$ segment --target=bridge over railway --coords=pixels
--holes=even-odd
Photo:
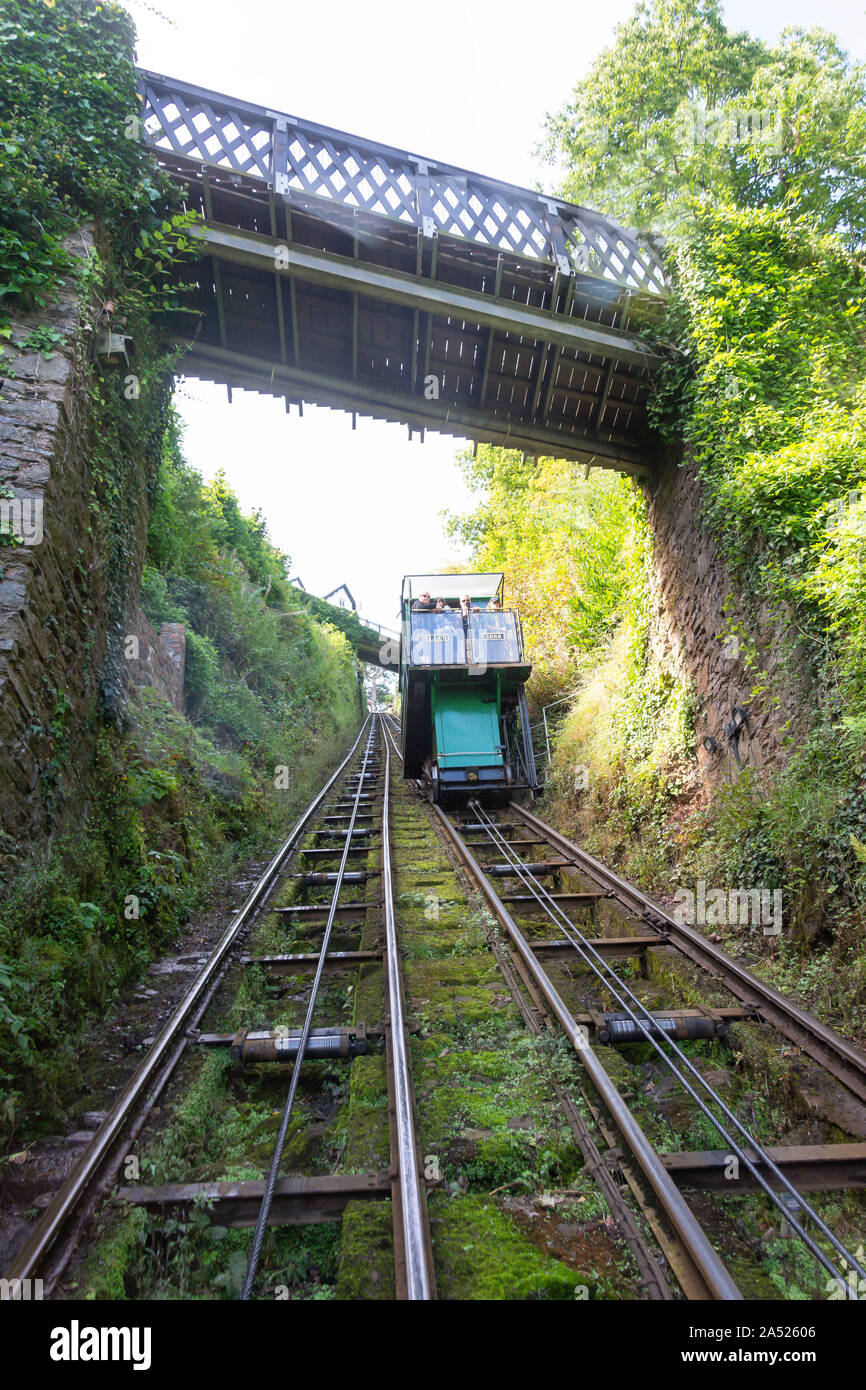
[[[399,634],[393,629],[365,617],[361,617],[356,610],[348,610],[304,590],[296,591],[296,599],[320,621],[331,623],[347,637],[360,661],[392,670],[399,669]]]
[[[657,355],[641,341],[640,331],[658,312],[666,289],[659,259],[649,243],[594,211],[146,71],[139,72],[143,134],[163,169],[184,186],[187,205],[200,213],[201,257],[191,275],[199,321],[183,364],[188,375],[286,398],[286,404],[310,402],[406,424],[411,431],[433,430],[645,476],[652,471],[645,407]]]

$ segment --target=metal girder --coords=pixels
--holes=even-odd
[[[282,243],[265,235],[220,224],[204,224],[190,229],[190,236],[202,242],[204,252],[214,257],[272,273],[277,265],[285,274],[330,288],[380,299],[411,309],[421,309],[435,316],[448,316],[553,345],[651,369],[661,365],[662,358],[630,334],[585,320],[565,317],[515,301],[498,301],[489,295],[452,286],[440,281],[433,283],[379,265],[357,261],[307,247]]]
[[[642,935],[611,938],[589,938],[593,949],[605,958],[626,958],[640,955],[659,945],[659,937]],[[546,959],[559,958],[568,963],[580,963],[574,948],[566,939],[540,941],[529,939],[529,944],[532,951]],[[502,895],[502,902],[509,902],[509,895]]]
[[[271,360],[218,347],[198,340],[189,340],[182,367],[187,374],[221,382],[227,373],[235,387],[282,396],[287,390],[311,403],[390,418],[406,424],[545,456],[589,462],[599,467],[609,467],[639,477],[650,477],[653,470],[643,454],[603,440],[584,441],[578,437],[468,407],[409,395],[364,382],[354,383],[340,378],[284,366]]]
[[[166,1215],[170,1212],[181,1213],[194,1209],[205,1210],[214,1224],[230,1227],[244,1227],[255,1225],[266,1184],[260,1180],[246,1180],[121,1188],[115,1198],[121,1204],[155,1209]],[[391,1174],[385,1173],[310,1177],[282,1177],[277,1180],[271,1209],[270,1224],[278,1226],[299,1223],[309,1224],[338,1220],[349,1201],[390,1199],[391,1193]]]
[[[318,962],[318,955],[311,952],[253,956],[243,956],[242,964],[258,965],[264,970],[277,974],[296,974],[305,970],[314,969]],[[331,971],[353,967],[382,960],[382,952],[378,950],[357,950],[355,951],[330,951],[325,962],[325,970]]]
[[[798,1191],[866,1189],[866,1143],[842,1143],[830,1145],[774,1147],[765,1150],[770,1158]],[[733,1195],[761,1190],[754,1177],[743,1164],[732,1165],[732,1155],[725,1150],[670,1153],[662,1157],[664,1165],[679,1187],[706,1190]],[[750,1158],[770,1186],[777,1190],[783,1190],[779,1182],[752,1151],[748,1151]]]

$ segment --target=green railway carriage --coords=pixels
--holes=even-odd
[[[518,611],[504,607],[502,574],[414,575],[404,577],[401,599],[401,667],[402,747],[405,777],[422,780],[432,801],[455,800],[482,792],[491,803],[522,790],[534,794],[537,784],[524,686],[532,669],[525,659],[522,629]],[[413,606],[426,591],[447,601],[445,611],[417,611]],[[473,612],[460,613],[460,597],[469,593]],[[489,611],[488,604],[496,599],[501,611]]]

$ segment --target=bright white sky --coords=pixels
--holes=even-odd
[[[138,28],[138,62],[145,68],[518,184],[551,186],[551,173],[532,157],[547,112],[556,110],[633,7],[633,0],[530,0],[441,0],[428,4],[389,0],[359,6],[354,0],[326,0],[307,6],[273,0],[161,0],[125,0]],[[275,543],[292,556],[292,571],[320,596],[345,581],[366,614],[388,624],[397,610],[402,574],[437,571],[444,560],[464,558],[449,548],[438,512],[467,510],[472,501],[453,459],[459,442],[429,433],[424,444],[409,443],[404,427],[360,419],[353,433],[349,415],[308,406],[287,416],[282,402],[235,390],[229,407],[224,388],[188,380],[176,400],[186,424],[185,454],[207,479],[223,467],[245,510],[261,507]],[[772,41],[784,25],[821,26],[835,31],[853,54],[866,57],[866,11],[841,0],[727,0],[727,23]]]

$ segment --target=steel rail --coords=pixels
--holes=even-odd
[[[301,1031],[289,1089],[285,1103],[269,1172],[256,1225],[241,1297],[242,1302],[249,1300],[254,1286],[286,1138],[311,1027],[336,913],[350,851],[355,824],[361,802],[367,765],[375,742],[377,730],[374,716],[372,716],[367,742],[364,751],[348,827],[345,831],[345,841],[323,936],[319,958]]]
[[[696,964],[722,972],[724,985],[742,1001],[754,1004],[757,998],[767,1018],[839,1080],[861,1101],[866,1101],[866,1056],[833,1030],[806,1012],[685,924],[680,924],[658,904],[534,814],[512,801],[508,807],[543,836],[558,851],[572,860],[576,868],[617,897],[622,905],[636,912],[640,919],[657,930],[661,928],[672,938],[671,943]]]
[[[491,842],[517,870],[516,874],[546,913],[640,1031],[670,1072],[679,1082],[777,1208],[813,1255],[834,1279],[845,1285],[845,1276],[824,1253],[756,1167],[755,1161],[749,1157],[697,1093],[660,1044],[669,1046],[755,1153],[817,1227],[844,1261],[866,1279],[866,1271],[772,1160],[764,1147],[747,1129],[672,1038],[667,1035],[660,1041],[653,1030],[652,1015],[610,964],[559,907],[545,886],[536,882],[478,801],[470,802],[488,832]],[[625,999],[632,1002],[645,1018],[639,1017]]]
[[[47,1256],[129,1121],[135,1106],[173,1047],[181,1040],[177,1061],[183,1049],[181,1036],[194,1009],[214,984],[230,950],[268,896],[287,858],[292,852],[324,799],[354,757],[367,724],[366,719],[349,753],[307,807],[224,932],[193,984],[178,1005],[117,1099],[99,1129],[48,1207],[26,1243],[4,1274],[8,1282],[37,1276],[41,1263]]]
[[[389,816],[390,812],[390,743],[387,726],[383,725],[385,753],[385,788],[382,822],[382,877],[384,892],[387,975],[397,1130],[403,1239],[407,1276],[407,1296],[412,1301],[430,1300],[432,1295],[424,1205],[418,1170],[418,1145],[415,1127],[401,966],[397,943],[392,876]]]
[[[593,1175],[610,1210],[619,1222],[650,1297],[660,1301],[670,1300],[673,1294],[648,1250],[630,1210],[621,1199],[619,1190],[603,1164],[601,1154],[571,1098],[556,1086],[556,1090],[569,1118],[589,1172]],[[500,955],[501,948],[491,941],[493,951],[523,1019],[532,1030],[541,1032],[536,1001],[532,1007],[521,997],[507,959]],[[403,757],[393,739],[396,722],[392,714],[384,713],[385,732],[397,757],[403,762]]]
[[[555,1089],[575,1134],[584,1157],[587,1170],[593,1175],[611,1212],[619,1224],[651,1299],[666,1301],[673,1297],[670,1286],[662,1274],[639,1229],[630,1208],[626,1205],[616,1184],[604,1165],[601,1154],[572,1099],[556,1084]],[[541,1001],[534,989],[531,974],[522,966],[516,966],[531,1004],[524,997],[502,946],[491,939],[492,949],[523,1019],[532,1032],[542,1033]],[[401,764],[404,760],[394,739],[400,732],[400,725],[392,714],[385,712],[383,718],[387,739]]]
[[[708,1298],[729,1301],[742,1299],[741,1293],[653,1147],[632,1115],[627,1105],[588,1043],[585,1030],[577,1024],[549,977],[537,960],[515,921],[497,894],[462,837],[438,805],[432,804],[432,810],[444,832],[514,943],[550,1007],[566,1033],[591,1080],[682,1242]]]

